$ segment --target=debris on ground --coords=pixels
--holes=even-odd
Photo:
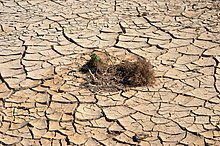
[[[90,56],[90,60],[87,61],[80,69],[81,72],[88,74],[88,78],[87,83],[84,84],[86,85],[90,85],[98,87],[104,89],[108,88],[111,89],[122,89],[125,87],[129,87],[148,86],[152,85],[155,83],[155,79],[154,72],[152,68],[152,66],[149,61],[147,61],[144,59],[139,59],[135,61],[128,61],[124,60],[117,64],[109,64],[105,63],[106,61],[101,59],[97,54],[93,53]]]

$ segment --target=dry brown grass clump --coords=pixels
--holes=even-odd
[[[143,86],[152,85],[154,84],[155,80],[154,72],[150,63],[143,59],[139,59],[135,62],[123,61],[121,63],[114,65],[109,65],[103,62],[106,62],[100,58],[100,57],[93,53],[93,54],[90,55],[91,59],[85,64],[81,67],[80,71],[84,72],[82,73],[87,73],[89,77],[88,82],[88,84],[96,85],[97,86],[104,89],[105,88],[116,88],[131,87]]]
[[[117,75],[119,79],[120,77],[120,82],[125,85],[132,86],[138,86],[153,85],[153,84],[155,81],[154,73],[151,64],[145,60],[138,60],[134,62],[125,61],[117,65],[116,66],[116,71],[115,69],[116,77]]]

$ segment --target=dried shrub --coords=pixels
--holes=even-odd
[[[155,81],[154,70],[153,72],[152,65],[144,59],[140,59],[134,62],[124,61],[118,64],[114,65],[109,65],[103,62],[106,62],[100,58],[100,57],[93,53],[90,56],[91,59],[85,64],[81,67],[80,71],[89,75],[89,83],[94,84],[101,87],[107,87],[112,88],[119,87],[123,88],[124,87],[135,87],[140,86],[153,85]]]

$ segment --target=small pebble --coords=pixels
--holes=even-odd
[[[144,139],[148,137],[150,135],[143,133],[137,133],[139,134],[135,134],[132,138],[134,142],[138,142],[138,143],[142,141]]]

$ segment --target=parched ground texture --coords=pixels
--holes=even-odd
[[[0,145],[40,145],[45,146],[56,145],[117,146],[142,145],[140,146],[180,145],[220,145],[220,23],[220,1],[214,0],[76,0],[0,0]],[[156,83],[153,87],[139,87],[113,92],[92,91],[88,88],[84,88],[80,85],[86,81],[86,76],[79,73],[79,68],[89,60],[89,54],[93,51],[106,52],[112,56],[115,62],[123,60],[135,60],[138,56],[150,61],[155,71]]]

